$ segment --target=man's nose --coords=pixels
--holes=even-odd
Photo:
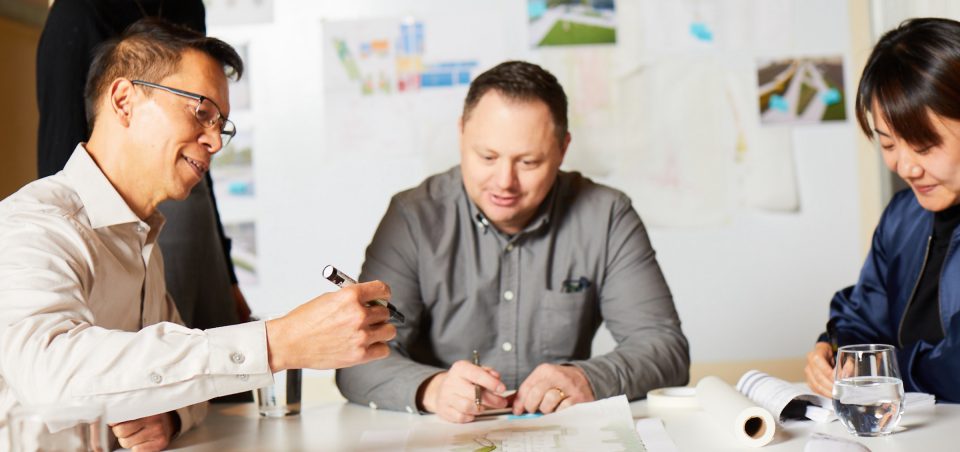
[[[513,163],[505,159],[497,168],[497,183],[499,188],[504,189],[513,188],[516,184],[516,171]]]
[[[204,128],[199,141],[206,149],[210,154],[214,154],[221,150],[223,146],[223,137],[215,127],[211,128]]]

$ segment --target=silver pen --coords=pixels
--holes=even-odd
[[[357,284],[356,280],[337,269],[331,265],[326,265],[322,271],[322,276],[333,283],[342,288]],[[388,308],[390,315],[390,320],[400,324],[405,323],[405,316],[401,313],[391,304],[385,300],[377,299],[371,301]]]

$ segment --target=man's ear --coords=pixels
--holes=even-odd
[[[568,132],[567,132],[564,138],[563,143],[561,143],[561,159],[564,157],[568,148],[572,138],[570,133]]]
[[[124,127],[129,127],[133,111],[133,97],[135,93],[134,86],[130,81],[124,78],[118,78],[111,83],[108,98],[110,110]]]

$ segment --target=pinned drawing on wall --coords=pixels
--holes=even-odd
[[[617,19],[614,0],[528,0],[527,12],[529,24],[528,29],[531,47],[578,45],[587,44],[616,44]]]
[[[324,104],[327,144],[323,149],[332,156],[344,149],[356,155],[384,157],[422,157],[424,166],[433,171],[444,170],[457,161],[457,137],[456,126],[463,100],[470,83],[481,70],[480,59],[499,39],[471,32],[471,26],[443,17],[389,18],[323,22],[323,88],[326,98]],[[487,16],[470,11],[464,13],[480,19]],[[436,39],[445,35],[449,39]]]
[[[642,25],[642,36],[645,53],[663,54],[716,48],[721,23],[716,2],[697,0],[674,0],[670,1],[646,0],[639,6],[637,19]],[[624,16],[623,21],[628,21]]]
[[[622,126],[621,104],[632,100],[623,100],[619,94],[615,65],[616,58],[613,46],[557,52],[543,52],[540,64],[557,78],[566,93],[568,101],[568,128],[572,138],[569,149],[564,157],[564,169],[579,171],[590,177],[605,177],[615,169],[614,157],[619,154],[629,152],[630,144]]]
[[[253,131],[251,127],[238,128],[236,136],[222,149],[214,156],[211,162],[211,176],[214,181],[214,190],[216,198],[220,201],[223,206],[220,210],[229,210],[231,199],[251,199],[255,194],[253,167]]]
[[[260,23],[268,23],[273,21],[273,0],[203,0],[206,13],[206,19],[208,26],[253,24]]]
[[[251,62],[247,43],[233,45],[242,60],[244,68],[242,76],[239,80],[230,79],[229,90],[230,104],[231,112],[247,110],[251,108],[250,80],[251,74]]]
[[[452,60],[428,61],[424,58],[425,28],[423,22],[412,19],[400,20],[362,21],[359,28],[340,27],[332,24],[325,28],[331,29],[329,43],[336,56],[336,62],[341,75],[328,78],[327,83],[334,86],[353,85],[365,96],[412,92],[428,89],[443,88],[469,84],[478,63],[474,60]]]
[[[758,97],[761,121],[764,124],[813,124],[831,121],[846,121],[845,100],[845,91],[843,81],[843,61],[841,56],[831,56],[762,61],[758,62]]]
[[[239,222],[223,223],[224,234],[232,239],[231,256],[237,278],[239,284],[245,286],[258,284],[257,257],[256,232],[256,223],[253,221],[237,221]]]

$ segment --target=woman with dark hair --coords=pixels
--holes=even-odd
[[[896,194],[887,206],[874,233],[871,249],[856,284],[838,292],[831,301],[828,329],[808,355],[805,371],[808,384],[816,391],[830,398],[833,384],[833,345],[880,343],[895,345],[905,390],[932,393],[940,400],[960,403],[960,303],[960,230],[956,229],[960,221],[960,22],[944,19],[912,19],[885,34],[877,43],[864,69],[857,95],[857,118],[864,133],[878,141],[885,164],[911,187]]]

